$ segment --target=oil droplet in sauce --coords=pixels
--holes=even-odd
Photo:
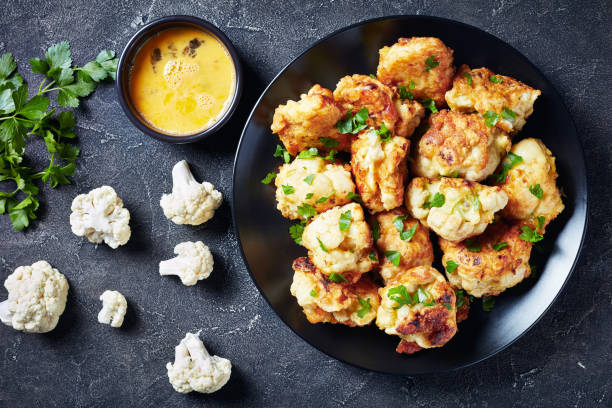
[[[184,136],[200,132],[213,125],[225,112],[234,95],[236,76],[234,64],[226,48],[217,38],[206,32],[191,28],[172,28],[160,32],[146,42],[136,54],[130,71],[129,84],[130,97],[134,107],[148,124],[166,134],[177,136]]]

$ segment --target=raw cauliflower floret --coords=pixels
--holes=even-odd
[[[410,217],[404,208],[398,208],[391,211],[380,213],[374,217],[380,228],[380,236],[375,243],[380,255],[380,268],[379,272],[385,283],[393,280],[395,276],[408,269],[418,266],[431,266],[434,260],[433,249],[429,236],[429,230],[421,225],[419,221]],[[399,258],[386,256],[385,254],[392,254],[398,252]],[[397,267],[391,260],[397,260]]]
[[[103,302],[103,306],[98,315],[98,322],[104,324],[110,324],[111,327],[120,327],[122,326],[127,309],[127,302],[124,296],[118,291],[105,290],[99,299]]]
[[[343,324],[351,327],[368,325],[375,319],[379,303],[378,287],[368,276],[364,276],[355,283],[342,282],[338,283],[328,280],[314,265],[307,257],[300,257],[293,262],[294,276],[290,291],[302,308],[309,322],[314,323],[326,322]]]
[[[503,216],[510,219],[519,220],[536,219],[544,216],[546,225],[559,215],[564,209],[559,190],[556,185],[557,174],[554,156],[541,140],[529,138],[514,145],[511,152],[521,157],[522,161],[511,168],[508,172],[504,182],[501,186],[508,196],[508,203],[502,212]],[[540,200],[535,194],[531,192],[530,188],[537,193],[537,185],[540,185],[542,195]]]
[[[415,175],[432,178],[439,176],[457,176],[474,181],[481,181],[494,172],[501,160],[511,148],[511,142],[509,136],[499,128],[486,126],[484,118],[477,114],[466,114],[446,110],[430,115],[428,122],[429,127],[417,145],[416,154],[412,168]]]
[[[340,207],[335,207],[316,216],[304,229],[302,237],[303,246],[308,249],[310,259],[324,275],[339,274],[349,282],[356,282],[362,273],[369,272],[378,262],[370,256],[373,252],[371,231],[364,218],[364,213],[360,205],[355,203],[351,203]]]
[[[275,180],[277,207],[285,218],[296,219],[302,218],[298,211],[298,207],[307,204],[313,206],[318,213],[325,211],[335,206],[350,203],[349,193],[355,193],[355,186],[351,177],[350,166],[330,163],[319,157],[315,157],[311,159],[296,159],[291,163],[280,166],[278,174]]]
[[[100,243],[104,241],[109,247],[115,249],[119,246],[127,243],[131,235],[131,230],[129,225],[130,217],[129,211],[123,207],[123,202],[117,195],[114,189],[109,186],[103,186],[93,190],[86,194],[78,195],[73,201],[71,207],[72,212],[70,216],[70,221],[72,232],[78,236],[85,236],[91,243]]]
[[[472,250],[480,248],[479,252],[471,251],[465,241],[459,242],[450,242],[440,237],[439,243],[443,253],[442,264],[448,268],[448,262],[452,263],[451,272],[447,268],[446,275],[451,285],[458,289],[464,289],[468,294],[477,297],[497,295],[507,289],[514,286],[530,275],[529,261],[532,243],[520,239],[521,229],[521,224],[517,222],[511,224],[498,219],[495,224],[490,225],[483,234],[474,238],[469,242],[469,246]]]
[[[406,99],[403,100],[398,97],[394,101],[399,117],[399,119],[396,125],[393,133],[397,136],[408,138],[413,134],[415,130],[420,124],[425,115],[425,109],[418,101]]]
[[[47,333],[55,328],[61,315],[65,309],[69,285],[64,275],[45,261],[39,261],[29,266],[20,266],[5,280],[4,285],[8,292],[8,299],[0,303],[0,320],[5,324],[18,330],[30,333]]]
[[[417,100],[433,99],[438,107],[445,104],[444,96],[446,91],[450,89],[455,69],[453,62],[453,50],[446,46],[440,39],[431,37],[413,37],[411,38],[399,38],[397,42],[391,46],[385,46],[379,50],[379,62],[377,70],[377,78],[382,82],[390,86],[397,87],[404,86],[412,93]]]
[[[449,178],[431,179],[419,177],[412,180],[406,192],[406,205],[412,216],[418,219],[422,224],[431,229],[444,239],[456,242],[482,233],[489,223],[493,221],[495,213],[504,208],[508,199],[506,193],[499,187],[490,187],[466,180],[457,178]]]
[[[373,129],[360,133],[351,146],[351,165],[358,190],[366,207],[373,213],[392,209],[402,205],[404,193],[404,185],[408,172],[406,162],[410,141],[402,137],[390,136],[388,140],[383,140]]]
[[[466,65],[462,65],[454,79],[452,89],[447,92],[445,96],[446,101],[451,109],[465,113],[476,112],[484,116],[488,110],[500,115],[495,125],[507,132],[514,134],[522,129],[527,119],[533,112],[533,106],[541,91],[533,88],[511,77],[500,75],[496,75],[490,70],[486,68],[471,69]]]
[[[178,276],[183,284],[189,286],[195,285],[200,280],[208,278],[213,269],[214,263],[212,255],[208,247],[200,241],[194,242],[186,241],[175,246],[174,251],[177,257],[160,262],[159,267],[159,271],[161,276],[174,275]]]
[[[200,225],[213,217],[216,209],[221,205],[222,199],[222,194],[214,188],[212,184],[205,181],[200,184],[196,180],[190,170],[186,161],[182,160],[175,165],[172,170],[173,188],[171,194],[164,194],[161,199],[160,204],[166,217],[171,220],[176,224]]]
[[[390,335],[397,335],[402,339],[396,350],[399,353],[411,354],[424,348],[440,347],[447,343],[457,332],[456,312],[456,298],[455,293],[451,286],[437,270],[429,266],[419,266],[402,272],[380,289],[381,303],[377,314],[376,325]]]
[[[203,343],[199,338],[199,333],[187,333],[185,337],[175,348],[175,359],[174,364],[169,362],[166,366],[169,380],[175,391],[185,394],[194,391],[202,393],[212,393],[217,391],[225,385],[231,376],[231,364],[230,360],[216,356],[210,356]]]
[[[338,150],[347,150],[350,144],[350,135],[339,134],[335,126],[343,115],[341,108],[334,99],[331,91],[316,84],[306,94],[302,94],[299,101],[287,101],[286,105],[279,105],[275,110],[271,127],[272,132],[277,133],[288,152],[293,155],[297,155],[301,151],[314,147],[322,151],[329,151],[328,144],[322,142],[327,138],[336,140],[338,144],[332,148]]]

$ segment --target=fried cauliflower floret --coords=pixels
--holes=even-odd
[[[483,234],[470,240],[466,247],[466,241],[458,242],[450,242],[440,237],[439,243],[443,253],[442,263],[447,267],[446,274],[450,283],[456,288],[465,290],[469,294],[476,297],[497,295],[507,289],[514,286],[530,275],[529,261],[532,243],[524,241],[520,238],[521,228],[520,222],[508,223],[499,218],[496,223],[489,226]],[[453,271],[449,273],[448,266],[449,261],[452,267],[457,265]]]
[[[409,91],[419,100],[432,98],[437,106],[445,105],[444,94],[450,89],[455,69],[453,62],[453,50],[446,46],[440,39],[431,37],[413,37],[411,38],[399,38],[397,42],[391,46],[385,46],[379,50],[379,62],[377,70],[377,78],[387,85],[397,87],[401,86],[410,87],[411,80],[415,87]]]
[[[404,208],[398,208],[394,210],[377,214],[375,218],[380,228],[380,237],[375,243],[380,255],[380,274],[386,284],[405,270],[420,266],[431,266],[434,259],[433,250],[429,235],[429,231],[419,223],[419,221],[410,217]],[[385,254],[394,251],[399,252],[399,259],[397,267]]]
[[[499,187],[490,187],[463,179],[451,178],[430,179],[419,177],[412,180],[406,192],[406,205],[413,217],[418,219],[423,225],[431,229],[443,238],[452,241],[460,241],[473,236],[481,234],[494,218],[494,214],[504,208],[508,199],[506,193]]]
[[[336,123],[342,118],[343,114],[340,106],[335,102],[331,91],[317,84],[312,87],[307,94],[302,94],[298,102],[289,100],[285,105],[279,105],[274,113],[271,129],[274,133],[278,134],[286,149],[290,154],[294,155],[303,150],[313,147],[323,150],[329,150],[321,139],[328,138],[337,140],[338,144],[332,149],[339,150],[348,150],[350,142],[349,135],[343,135],[338,133],[335,127]]]
[[[318,213],[323,212],[335,206],[347,204],[351,201],[348,197],[350,193],[355,193],[355,188],[350,171],[350,166],[330,163],[319,157],[309,159],[296,159],[291,163],[280,166],[279,172],[275,180],[277,207],[284,217],[291,219],[297,219],[302,218],[298,211],[298,207],[305,204],[313,206]]]
[[[521,157],[522,161],[511,168],[508,172],[504,182],[501,186],[508,196],[508,203],[502,212],[503,216],[510,219],[519,220],[536,219],[544,216],[546,225],[560,214],[564,208],[559,190],[556,185],[557,174],[554,156],[541,140],[529,138],[514,145],[511,152]],[[542,191],[541,199],[531,192],[530,188],[536,192],[538,184]]]
[[[427,177],[448,176],[452,175],[475,181],[483,180],[495,171],[502,157],[504,157],[511,147],[511,141],[507,134],[498,128],[486,126],[484,118],[477,114],[465,114],[446,110],[430,115],[428,122],[429,128],[417,144],[416,155],[412,168],[416,175]]]
[[[336,283],[328,280],[314,265],[308,258],[302,257],[295,260],[293,264],[294,274],[293,281],[290,289],[291,293],[297,300],[307,318],[310,323],[326,322],[343,324],[351,327],[368,325],[375,319],[377,310],[380,303],[378,292],[378,287],[368,276],[364,276],[355,283],[342,282]]]
[[[395,126],[394,134],[397,136],[408,138],[413,134],[415,130],[420,124],[425,115],[425,108],[418,102],[414,100],[402,100],[398,98],[395,100],[395,104],[399,117],[399,119]]]
[[[406,158],[409,150],[410,141],[402,137],[392,136],[387,140],[383,140],[374,130],[368,130],[360,134],[353,142],[351,148],[351,165],[358,190],[366,207],[373,213],[396,208],[402,204],[404,191],[404,185],[407,174]]]
[[[402,340],[398,346],[396,352],[410,354],[424,348],[440,347],[447,343],[457,332],[456,314],[456,298],[455,293],[451,286],[437,270],[429,266],[421,266],[403,271],[379,290],[381,301],[376,320],[376,325],[388,334],[399,336]]]
[[[340,207],[335,207],[316,216],[304,229],[302,237],[303,246],[308,249],[310,258],[315,266],[325,275],[340,274],[351,283],[358,280],[360,275],[371,270],[377,265],[377,261],[370,257],[373,251],[373,243],[370,229],[364,218],[364,213],[360,205],[355,203],[351,203]]]
[[[466,65],[462,65],[454,80],[452,89],[447,92],[445,97],[449,107],[453,110],[467,113],[477,112],[483,116],[488,110],[500,115],[507,109],[511,111],[499,117],[496,126],[509,133],[515,133],[521,130],[527,119],[533,112],[533,106],[541,91],[533,88],[511,77],[500,75],[496,75],[490,70],[486,68],[471,69]]]

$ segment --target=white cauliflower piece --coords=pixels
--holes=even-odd
[[[159,271],[161,276],[173,275],[177,275],[181,280],[184,285],[191,286],[196,284],[200,280],[208,278],[213,269],[214,263],[212,255],[208,247],[200,241],[194,242],[187,241],[176,245],[174,249],[174,253],[179,256],[159,263]]]
[[[213,217],[216,209],[221,205],[222,199],[222,194],[210,183],[205,181],[200,184],[196,180],[190,170],[186,161],[182,160],[175,165],[172,170],[173,188],[171,194],[164,194],[161,199],[160,204],[166,217],[171,220],[176,224],[201,225]]]
[[[5,324],[12,327],[16,330],[32,333],[47,333],[55,328],[61,315],[65,309],[69,285],[64,275],[45,261],[39,261],[29,266],[19,266],[5,281],[4,286],[9,291],[8,299],[0,303],[0,320]]]
[[[103,302],[103,306],[98,315],[98,322],[104,324],[110,324],[111,327],[119,327],[122,325],[127,308],[127,302],[124,296],[119,291],[113,291],[107,290],[100,296],[100,300]]]
[[[231,374],[231,364],[230,360],[216,356],[210,356],[201,340],[199,340],[199,333],[187,333],[185,337],[175,348],[175,360],[174,364],[169,362],[166,366],[168,373],[169,380],[175,390],[180,393],[188,393],[192,391],[203,393],[212,393],[223,387],[229,379]]]
[[[72,212],[70,216],[70,221],[72,232],[78,236],[85,236],[91,243],[100,243],[104,241],[107,245],[114,249],[127,243],[131,235],[131,230],[129,226],[130,214],[128,210],[123,207],[123,202],[117,195],[114,189],[109,186],[103,186],[93,190],[86,194],[78,195],[73,201],[71,207]]]

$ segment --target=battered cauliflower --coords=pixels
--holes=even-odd
[[[404,185],[407,175],[406,159],[409,149],[410,141],[402,137],[390,136],[387,140],[383,140],[373,129],[361,133],[353,142],[351,146],[351,166],[359,192],[366,207],[373,213],[392,209],[402,205],[404,192]]]
[[[425,108],[417,101],[407,99],[403,100],[396,98],[394,102],[399,116],[399,119],[395,126],[394,133],[397,136],[408,138],[412,135],[421,122],[421,121],[425,115]]]
[[[493,221],[495,213],[504,208],[508,200],[506,193],[499,187],[490,187],[466,180],[455,178],[430,179],[419,177],[412,180],[406,192],[406,205],[412,216],[420,220],[423,225],[431,229],[441,237],[451,241],[459,241],[482,233],[489,223]]]
[[[65,309],[69,285],[64,275],[45,261],[39,261],[29,266],[20,266],[5,280],[4,285],[8,292],[8,299],[0,303],[0,320],[5,324],[23,332],[34,333],[47,333],[55,328],[61,315]]]
[[[308,249],[310,259],[319,270],[333,280],[341,280],[345,279],[350,282],[356,282],[362,274],[370,271],[378,264],[375,257],[370,256],[373,252],[373,241],[370,229],[364,218],[364,214],[360,204],[351,203],[340,207],[335,207],[316,216],[304,229],[302,237],[303,246]]]
[[[98,322],[104,324],[110,324],[111,327],[121,327],[127,310],[127,302],[124,296],[119,291],[113,291],[107,290],[100,296],[100,300],[103,302],[103,306],[98,315]]]
[[[200,241],[194,242],[186,241],[175,246],[174,251],[177,257],[159,263],[159,272],[161,276],[174,275],[179,277],[182,283],[187,286],[191,286],[196,284],[200,280],[208,278],[214,268],[214,263],[212,255],[208,247]]]
[[[166,217],[171,220],[176,224],[200,225],[213,217],[216,209],[221,205],[222,199],[222,194],[214,188],[212,184],[208,182],[198,183],[191,172],[186,161],[182,160],[175,165],[172,170],[173,188],[171,194],[164,194],[161,199],[160,204]]]
[[[515,165],[508,171],[505,181],[501,186],[508,196],[508,203],[502,212],[503,217],[516,220],[536,219],[544,216],[546,225],[559,215],[564,209],[560,193],[555,182],[557,175],[554,156],[541,140],[529,138],[514,145],[511,151],[522,158],[522,162]],[[538,191],[538,184],[541,191]],[[541,195],[541,199],[537,196]]]
[[[86,194],[79,195],[72,201],[71,210],[70,221],[72,232],[78,236],[85,236],[91,243],[100,243],[104,241],[109,247],[115,249],[119,246],[127,243],[131,235],[131,230],[129,226],[130,214],[128,210],[123,207],[123,202],[117,195],[114,189],[109,186],[103,186],[93,190]]]
[[[296,159],[291,163],[280,166],[275,182],[277,190],[276,191],[277,207],[285,218],[296,219],[302,218],[298,211],[298,207],[307,204],[313,206],[319,213],[338,205],[343,205],[350,202],[349,193],[355,193],[355,186],[351,177],[350,166],[330,163],[319,157],[309,159]]]
[[[431,37],[413,37],[411,38],[399,38],[395,45],[382,47],[379,51],[379,62],[377,70],[377,78],[382,82],[390,86],[398,87],[403,86],[409,89],[417,100],[433,99],[437,107],[445,104],[444,96],[446,91],[450,89],[455,69],[453,62],[453,50],[446,46],[440,39]]]
[[[514,286],[530,275],[529,261],[532,244],[523,240],[519,237],[521,233],[521,223],[507,223],[499,218],[496,223],[489,226],[483,234],[471,240],[460,242],[450,242],[440,237],[439,243],[444,254],[442,258],[442,264],[446,266],[446,274],[451,285],[456,288],[465,290],[469,294],[476,297],[497,295],[507,289]]]
[[[380,237],[376,242],[376,246],[381,257],[379,272],[386,284],[399,274],[408,269],[420,266],[431,266],[434,259],[432,244],[429,238],[429,231],[419,223],[419,221],[409,217],[406,210],[400,207],[394,210],[377,214],[374,218],[380,227]],[[399,255],[393,255],[396,251]],[[393,259],[398,265],[394,265]],[[384,256],[390,254],[393,256]]]
[[[455,293],[451,286],[437,270],[429,266],[419,266],[402,272],[380,289],[381,303],[377,313],[376,324],[380,329],[391,335],[398,335],[402,340],[395,351],[399,353],[411,354],[424,348],[440,347],[447,343],[457,332],[456,314],[456,298]]]
[[[309,322],[314,323],[326,322],[343,324],[351,327],[368,325],[374,320],[380,302],[377,287],[368,276],[364,276],[355,283],[351,284],[346,282],[340,283],[331,282],[320,272],[308,258],[302,257],[295,260],[293,264],[294,276],[290,291],[302,308]]]
[[[299,101],[289,101],[284,105],[279,105],[275,110],[271,127],[272,132],[277,133],[289,153],[295,155],[301,151],[313,147],[326,151],[330,150],[330,143],[323,144],[324,137],[337,140],[337,146],[331,147],[336,150],[348,150],[350,142],[350,135],[338,134],[335,125],[344,116],[340,106],[335,102],[331,91],[318,85],[314,85],[307,94],[302,94]]]
[[[484,116],[488,110],[498,115],[496,126],[509,133],[515,133],[521,130],[527,119],[533,112],[533,106],[541,91],[530,87],[515,79],[507,76],[497,75],[487,68],[471,69],[466,65],[462,65],[453,82],[453,87],[445,95],[446,101],[452,110],[468,113],[477,112]]]
[[[494,172],[500,161],[510,149],[511,145],[510,139],[506,133],[498,128],[486,126],[484,118],[477,114],[466,114],[445,110],[443,110],[430,116],[428,121],[429,127],[417,145],[415,160],[412,167],[413,171],[416,175],[433,178],[441,175],[446,176],[454,175],[473,181],[481,181]]]
[[[199,338],[199,333],[187,333],[185,337],[175,348],[175,360],[174,364],[169,362],[166,366],[169,380],[175,391],[185,394],[194,391],[202,393],[212,393],[222,388],[228,381],[231,375],[231,370],[232,366],[230,360],[216,356],[210,356],[203,343]]]

